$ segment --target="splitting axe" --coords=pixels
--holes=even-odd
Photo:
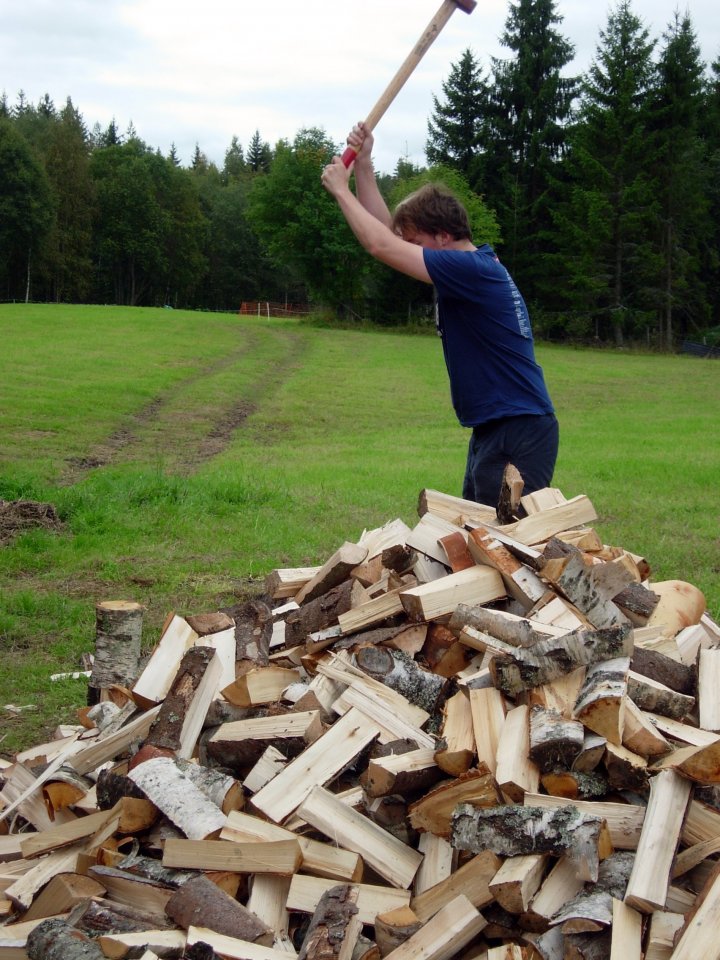
[[[443,0],[442,4],[424,32],[366,118],[365,125],[372,131],[413,72],[422,58],[457,8],[469,14],[477,5],[476,0]],[[348,168],[357,155],[353,147],[347,147],[342,156],[343,163]]]

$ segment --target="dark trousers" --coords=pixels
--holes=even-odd
[[[463,487],[463,498],[496,508],[498,502],[504,468],[511,462],[519,471],[524,481],[523,495],[550,486],[558,452],[559,436],[558,422],[554,414],[542,415],[526,415],[501,419],[474,427],[469,444],[466,470]]]

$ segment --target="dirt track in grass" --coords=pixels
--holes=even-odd
[[[294,368],[300,365],[306,338],[291,331],[272,331],[275,347],[272,365],[260,365],[251,377],[239,374],[240,367],[250,362],[259,337],[268,333],[254,332],[240,348],[178,382],[170,389],[156,396],[117,426],[104,440],[95,444],[82,455],[67,458],[61,482],[64,486],[76,483],[89,471],[120,464],[161,462],[169,472],[188,475],[225,450],[250,418],[282,385]]]

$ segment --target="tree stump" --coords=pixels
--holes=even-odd
[[[88,704],[93,705],[102,700],[102,690],[114,685],[130,687],[139,674],[139,667],[144,606],[134,601],[103,601],[96,605],[96,629],[95,656],[88,691]]]

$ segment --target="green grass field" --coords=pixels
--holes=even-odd
[[[94,649],[95,603],[108,599],[131,599],[146,605],[144,639],[148,649],[156,640],[167,612],[202,613],[233,604],[262,588],[262,577],[273,568],[321,563],[343,542],[398,516],[413,526],[418,494],[425,487],[459,495],[468,434],[454,420],[439,342],[434,336],[320,328],[298,322],[162,310],[98,307],[0,305],[0,498],[52,502],[63,521],[61,530],[29,529],[0,546],[0,752],[7,754],[38,741],[86,701],[83,682],[50,683],[51,673],[77,670],[82,653]],[[712,616],[720,616],[718,489],[720,467],[720,364],[714,361],[539,345],[538,351],[561,423],[561,449],[554,483],[568,497],[586,493],[601,517],[596,527],[605,541],[647,557],[656,579],[684,578],[704,590]],[[36,708],[18,713],[2,710],[5,703]]]

